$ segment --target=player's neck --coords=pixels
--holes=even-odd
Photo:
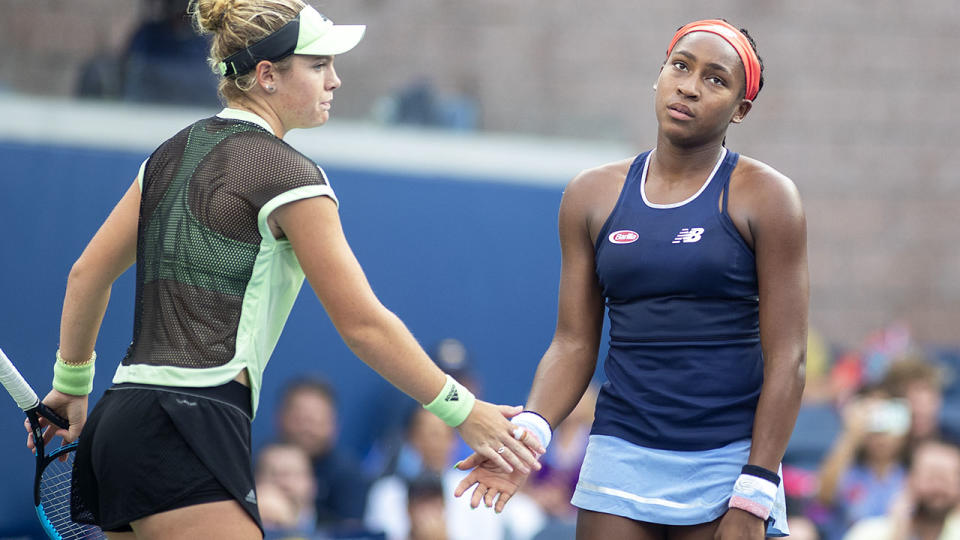
[[[286,130],[281,120],[274,110],[267,104],[255,99],[243,99],[228,102],[227,106],[231,108],[242,110],[255,114],[269,124],[275,136],[281,139],[284,137]]]
[[[693,177],[701,177],[713,170],[723,151],[723,147],[719,144],[713,144],[689,148],[683,148],[667,144],[657,147],[652,154],[648,175],[654,175],[665,180],[674,179],[687,179]]]

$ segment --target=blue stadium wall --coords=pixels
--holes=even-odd
[[[523,403],[538,360],[550,341],[555,323],[560,256],[555,221],[565,178],[540,184],[498,176],[445,175],[441,172],[384,172],[390,167],[353,165],[324,166],[341,200],[342,221],[349,240],[380,300],[403,320],[426,348],[444,337],[460,338],[467,345],[486,400],[514,404]],[[0,225],[6,233],[0,265],[0,345],[42,395],[49,390],[63,294],[70,266],[132,180],[147,152],[81,144],[36,142],[29,137],[5,138],[0,134]],[[396,392],[350,352],[336,333],[311,289],[305,284],[265,374],[260,410],[253,424],[254,448],[274,437],[275,405],[284,384],[312,374],[331,381],[339,393],[341,443],[362,455],[384,423],[384,405],[401,401]],[[5,486],[0,491],[0,538],[39,535],[30,499],[33,460],[23,444],[22,415],[10,399],[0,397],[0,458]],[[134,277],[132,268],[116,283],[97,344],[99,359],[92,401],[102,395],[131,338]]]

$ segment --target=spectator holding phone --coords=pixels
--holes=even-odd
[[[907,440],[907,450],[912,449],[925,439],[943,439],[957,442],[956,435],[942,423],[943,395],[943,382],[946,377],[942,369],[924,356],[917,354],[911,354],[892,361],[888,368],[881,383],[892,396],[905,399],[909,405],[911,418],[910,429]]]
[[[819,471],[819,501],[835,510],[836,519],[828,537],[836,537],[856,522],[865,518],[884,515],[904,485],[906,473],[900,460],[910,426],[910,413],[905,401],[893,399],[883,390],[876,388],[865,391],[845,405],[842,412],[844,427]]]

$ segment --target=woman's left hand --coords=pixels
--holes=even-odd
[[[735,508],[730,508],[724,515],[714,536],[715,540],[761,540],[765,538],[766,528],[766,523],[758,517],[745,511]]]
[[[514,407],[491,404],[478,399],[466,420],[456,428],[463,439],[476,453],[497,468],[508,474],[516,469],[525,474],[541,468],[538,460],[539,455],[529,447],[513,437],[512,432],[516,427],[508,419],[522,411],[522,407]],[[471,462],[471,466],[477,465]]]

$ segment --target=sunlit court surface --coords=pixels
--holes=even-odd
[[[116,473],[169,478],[158,507],[176,509],[180,499],[223,506],[243,535],[261,536],[249,509],[257,508],[265,538],[437,539],[708,538],[721,523],[745,459],[776,477],[771,516],[780,508],[793,539],[862,540],[904,529],[921,538],[960,539],[960,406],[960,251],[951,242],[960,198],[955,99],[960,73],[943,57],[959,47],[957,2],[933,0],[910,4],[688,2],[684,3],[415,0],[404,2],[330,0],[299,25],[367,26],[355,48],[251,81],[260,104],[281,103],[282,142],[324,185],[307,198],[337,200],[329,208],[371,292],[416,340],[381,348],[362,345],[395,333],[349,331],[369,296],[342,299],[317,276],[335,271],[330,250],[308,260],[296,243],[331,237],[331,221],[287,242],[283,210],[257,214],[274,192],[229,193],[236,217],[185,262],[183,248],[157,248],[172,268],[200,262],[203,275],[154,304],[138,302],[138,286],[154,279],[131,266],[115,279],[99,332],[89,340],[97,355],[87,413],[104,398],[122,361],[195,346],[178,369],[215,369],[217,359],[268,354],[266,369],[251,360],[238,384],[255,387],[250,411],[248,486],[235,476],[227,487],[204,459],[227,439],[187,437],[180,441],[194,462],[158,445],[156,454],[175,455],[179,473],[167,474],[141,446]],[[76,347],[62,329],[66,292],[84,248],[130,189],[157,148],[203,118],[271,137],[278,131],[262,107],[238,116],[218,94],[219,66],[209,64],[211,34],[197,34],[183,0],[0,0],[0,220],[7,232],[0,268],[0,346],[42,400],[51,388],[57,352]],[[518,419],[487,452],[511,455],[519,437],[552,438],[539,464],[514,492],[503,476],[477,476],[453,466],[472,455],[467,435],[377,374],[389,369],[429,403],[440,384],[431,370],[405,380],[400,367],[428,357],[461,388],[494,405],[525,405],[545,421]],[[1,398],[0,540],[46,538],[33,501],[34,468],[18,403]],[[693,32],[665,57],[677,29],[693,21],[721,18],[749,32],[762,65],[763,86],[743,113],[747,54],[710,31]],[[193,416],[167,411],[196,401],[192,393],[135,410],[170,422],[125,423],[138,440],[169,440],[164,430],[189,431]],[[680,526],[688,495],[659,485],[686,484],[698,493],[716,493],[719,512]],[[307,272],[302,287],[284,281],[292,265],[256,266],[264,233]],[[239,173],[225,161],[168,175],[223,174],[211,193],[224,195]],[[220,210],[187,197],[188,222],[208,224]],[[139,522],[142,538],[187,537],[204,529],[160,530]],[[135,348],[138,321],[166,320],[147,333],[156,349]],[[674,455],[696,458],[688,476],[676,481]],[[243,162],[263,168],[277,156],[250,149]],[[499,514],[480,491],[512,494]],[[723,329],[757,320],[751,335],[721,336]],[[134,204],[128,240],[152,226],[137,215]],[[701,195],[715,225],[690,213]],[[759,433],[773,444],[750,455],[749,441]],[[131,485],[119,498],[155,502]],[[265,183],[292,177],[292,167],[267,173]],[[784,421],[782,429],[763,419],[764,406]],[[287,30],[290,49],[306,46],[295,30]],[[792,215],[796,231],[792,253],[785,238]],[[464,477],[480,486],[454,497]],[[259,296],[258,278],[281,298]],[[274,0],[236,0],[231,10]],[[657,161],[675,149],[682,160]]]

